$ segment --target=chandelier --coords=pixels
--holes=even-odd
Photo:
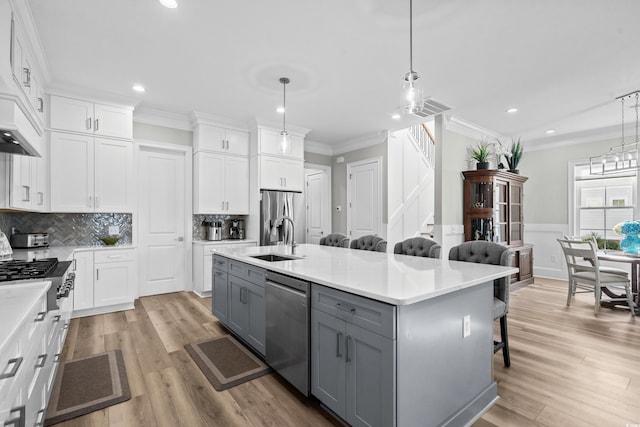
[[[621,96],[615,99],[620,101],[621,107],[621,144],[610,148],[609,152],[601,156],[590,157],[590,173],[596,175],[600,175],[620,173],[640,169],[639,159],[640,151],[639,128],[639,112],[640,90],[638,90]],[[624,120],[625,104],[626,100],[634,98],[635,122],[635,141],[632,143],[625,143],[625,124]]]

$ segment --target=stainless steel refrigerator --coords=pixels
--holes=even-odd
[[[277,219],[283,216],[288,216],[292,218],[295,224],[295,232],[297,236],[304,236],[305,218],[294,209],[294,204],[304,203],[304,198],[300,193],[265,190],[261,190],[260,215],[260,246],[283,244],[291,244],[294,239],[292,225],[287,221],[283,221],[277,222]],[[302,243],[300,238],[295,239],[298,243]]]

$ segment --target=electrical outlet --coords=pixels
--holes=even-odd
[[[119,235],[119,226],[109,226],[108,229],[108,234],[111,235]]]
[[[339,205],[337,206],[336,207],[336,211],[340,212],[342,209],[343,208]]]
[[[463,317],[463,338],[470,336],[471,332],[471,322],[470,315],[467,315]]]

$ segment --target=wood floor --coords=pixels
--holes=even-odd
[[[62,359],[68,360],[113,349],[122,349],[132,394],[132,400],[57,425],[62,427],[79,426],[297,426],[334,426],[340,425],[314,402],[303,397],[273,373],[222,392],[216,392],[183,348],[184,344],[224,334],[224,330],[210,312],[210,299],[201,299],[191,293],[183,292],[140,298],[133,310],[72,320]],[[494,371],[500,397],[500,401],[473,426],[479,427],[502,426],[610,426],[624,427],[640,423],[640,318],[634,321],[626,311],[603,309],[597,318],[593,313],[593,295],[579,294],[570,308],[566,306],[566,282],[536,279],[536,283],[512,292],[509,319],[509,331],[512,366],[504,369],[500,352],[494,356]]]

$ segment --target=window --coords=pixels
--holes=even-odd
[[[608,175],[590,175],[589,163],[574,163],[573,168],[575,204],[574,216],[574,234],[582,236],[586,236],[594,234],[601,238],[620,240],[621,236],[617,235],[611,230],[618,222],[635,219],[637,173],[635,171],[622,174]]]

